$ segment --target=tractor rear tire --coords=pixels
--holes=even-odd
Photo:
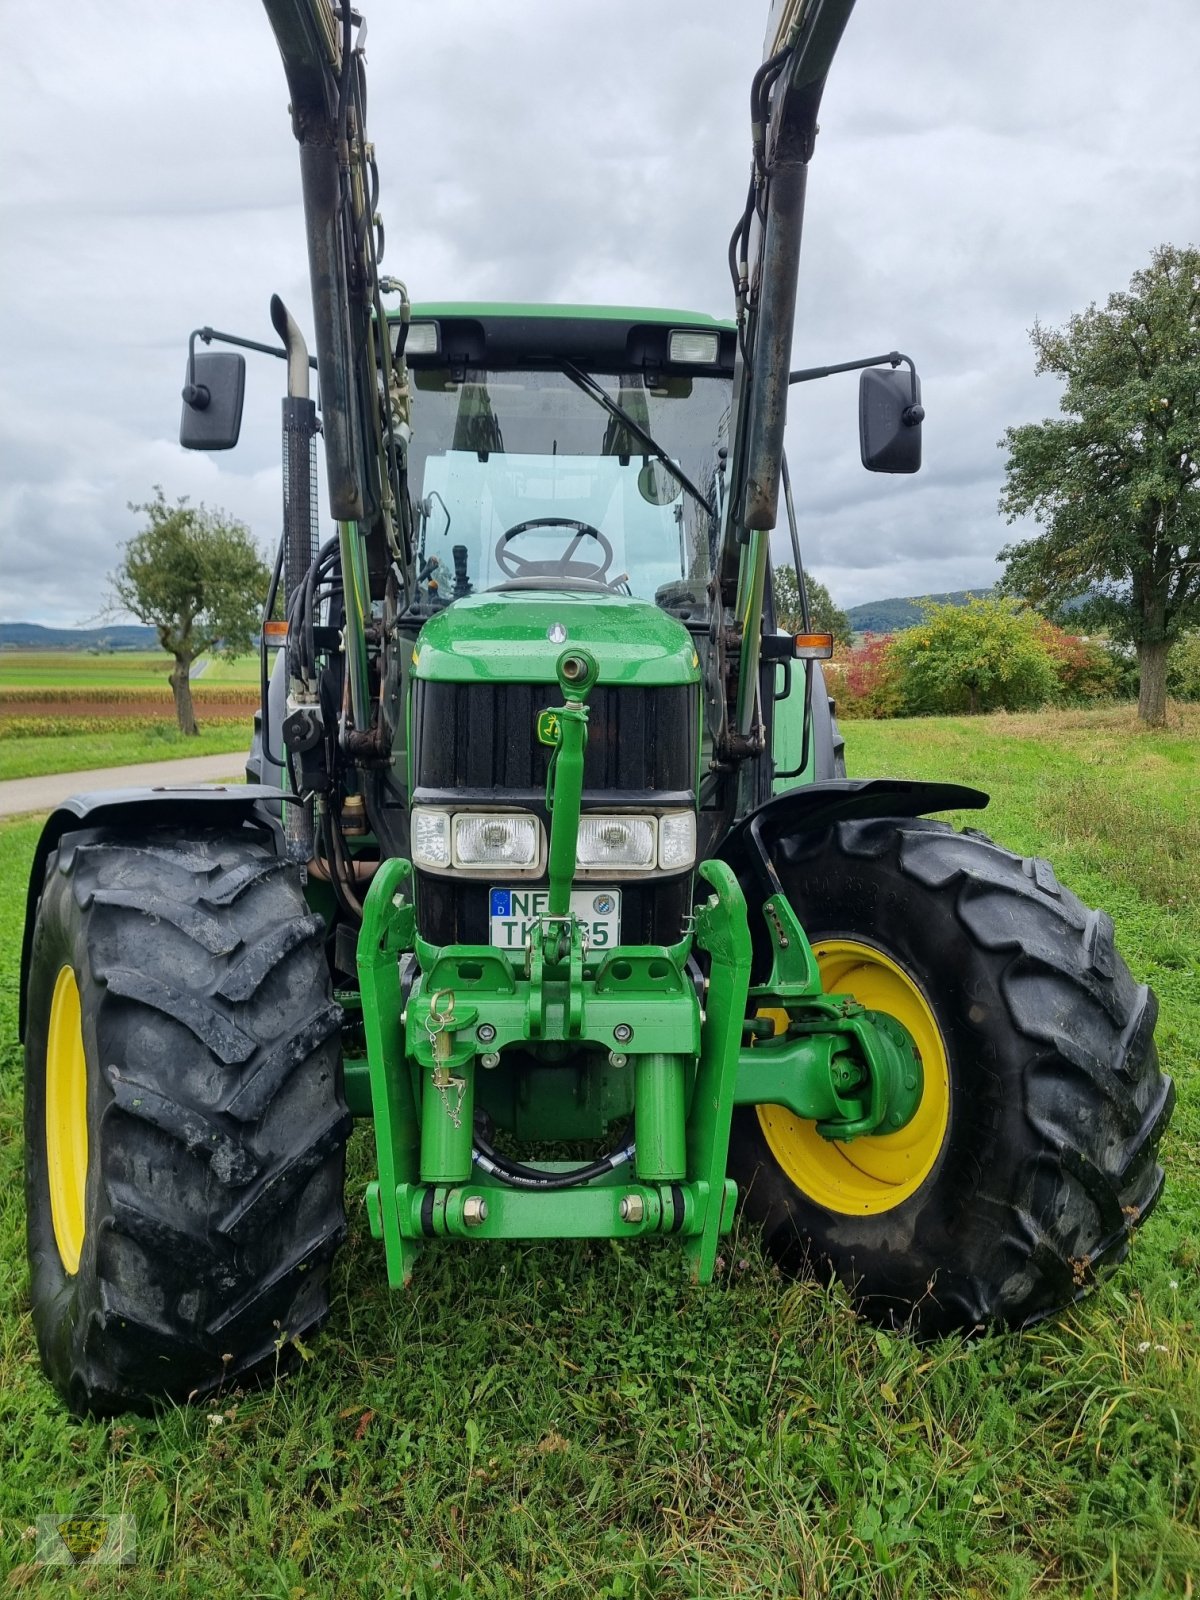
[[[344,1148],[350,1122],[342,1091],[339,1008],[332,1002],[320,918],[309,914],[296,870],[276,857],[264,833],[246,828],[241,834],[153,832],[135,841],[95,829],[66,835],[49,861],[34,932],[26,1032],[26,1200],[33,1319],[45,1371],[75,1413],[112,1413],[166,1399],[185,1401],[275,1373],[327,1316],[329,1263],[343,1235]]]
[[[785,890],[815,950],[827,992],[853,992],[869,1007],[897,1014],[917,1040],[924,1066],[923,1100],[910,1126],[894,1134],[835,1145],[779,1107],[747,1107],[735,1113],[730,1162],[747,1217],[761,1224],[767,1249],[789,1274],[835,1272],[870,1318],[926,1335],[1036,1322],[1080,1297],[1127,1252],[1131,1232],[1158,1201],[1164,1179],[1155,1154],[1174,1105],[1174,1088],[1159,1070],[1152,1034],[1158,1008],[1152,992],[1135,982],[1114,947],[1112,922],[1061,887],[1046,861],[1022,859],[982,836],[932,821],[887,819],[840,823],[823,836],[785,841],[774,857]]]

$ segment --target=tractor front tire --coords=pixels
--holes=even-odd
[[[1033,1323],[1078,1298],[1127,1252],[1131,1230],[1156,1204],[1164,1179],[1155,1152],[1174,1105],[1173,1085],[1160,1073],[1152,1037],[1157,1008],[1153,993],[1135,982],[1114,947],[1112,920],[1061,888],[1046,861],[1022,859],[976,833],[959,833],[938,821],[890,819],[840,823],[820,837],[783,840],[774,855],[781,881],[815,952],[827,992],[852,993],[868,1007],[898,1016],[916,1040],[925,1072],[922,1101],[910,1125],[893,1134],[835,1144],[778,1106],[745,1107],[735,1114],[730,1163],[746,1216],[762,1225],[766,1246],[787,1273],[836,1273],[871,1319],[926,1334]]]
[[[332,1002],[319,918],[309,914],[295,869],[277,858],[264,834],[248,828],[239,834],[158,832],[134,841],[95,829],[64,836],[48,865],[34,932],[26,1027],[26,1200],[33,1321],[45,1371],[75,1413],[111,1413],[167,1398],[181,1402],[273,1374],[327,1315],[329,1263],[343,1235],[343,1150],[351,1121],[341,1092],[340,1009]]]

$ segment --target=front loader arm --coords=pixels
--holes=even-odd
[[[409,512],[404,483],[404,446],[407,435],[402,360],[393,361],[381,299],[382,230],[375,209],[378,188],[373,149],[365,131],[364,24],[346,0],[262,0],[282,55],[290,93],[293,129],[299,145],[330,511],[339,524],[355,523],[355,533],[373,546],[370,564],[375,571],[394,558],[406,575],[409,569]]]
[[[730,458],[730,480],[719,565],[720,603],[723,613],[732,612],[732,637],[738,652],[733,725],[723,730],[723,754],[737,758],[760,748],[756,701],[769,536],[777,520],[807,166],[814,150],[820,94],[855,0],[774,0],[769,18],[764,61],[752,84],[753,167],[746,207],[731,239],[730,256],[736,291],[739,334]]]

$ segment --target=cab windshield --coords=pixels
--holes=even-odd
[[[648,385],[645,372],[588,372],[584,382],[598,385],[635,426],[630,427],[565,369],[421,368],[411,371],[413,432],[409,453],[409,485],[416,509],[420,610],[439,606],[464,593],[504,587],[587,588],[602,586],[655,601],[681,582],[703,588],[711,571],[723,449],[727,441],[731,388],[729,376],[655,375]],[[655,442],[679,475],[648,447]]]

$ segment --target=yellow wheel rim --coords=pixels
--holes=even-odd
[[[913,1038],[921,1058],[924,1076],[922,1099],[912,1120],[896,1133],[859,1138],[844,1144],[822,1139],[813,1124],[776,1105],[757,1107],[760,1126],[774,1157],[793,1184],[811,1200],[830,1211],[851,1215],[878,1214],[891,1210],[909,1198],[928,1177],[945,1142],[950,1110],[949,1070],[944,1041],[929,1004],[915,981],[891,958],[867,943],[848,940],[820,940],[813,946],[825,993],[851,994],[860,1004],[898,1019]],[[772,1011],[778,1028],[787,1017]]]
[[[87,1074],[78,986],[71,965],[64,965],[57,976],[51,1006],[47,1045],[46,1078],[46,1145],[50,1202],[55,1239],[65,1270],[72,1276],[78,1269],[85,1231],[85,1189],[88,1161],[87,1116]]]

